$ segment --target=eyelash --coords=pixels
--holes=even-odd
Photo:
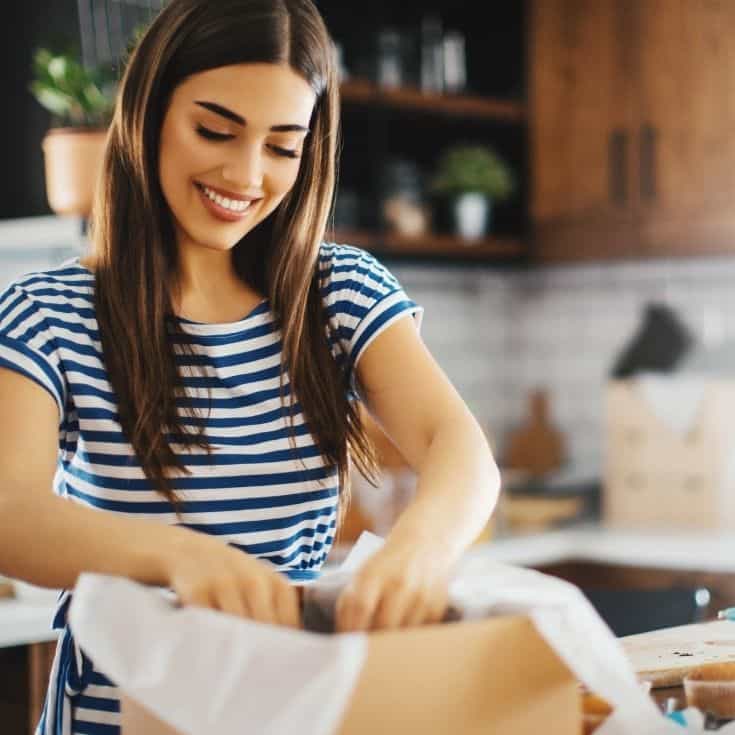
[[[235,136],[228,134],[218,133],[207,128],[201,125],[197,125],[196,132],[203,138],[211,141],[220,142],[232,139]],[[294,150],[288,149],[272,145],[268,147],[278,155],[285,157],[294,159],[299,158],[299,154]]]

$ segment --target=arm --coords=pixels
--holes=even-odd
[[[0,571],[10,576],[27,580],[37,585],[64,588],[73,587],[80,572],[87,571],[126,576],[144,583],[163,585],[167,579],[164,570],[165,546],[177,541],[178,530],[149,522],[117,516],[81,506],[54,495],[51,490],[58,452],[58,408],[50,396],[39,386],[21,375],[5,369],[0,369],[0,403],[3,407],[3,440],[0,446]]]
[[[54,495],[51,490],[58,452],[58,407],[49,394],[36,383],[12,371],[0,367],[0,402],[2,413],[3,440],[0,444],[0,572],[42,586],[71,589],[82,571],[127,577],[142,583],[172,587],[182,603],[203,606],[259,620],[297,626],[299,621],[297,589],[260,561],[209,536],[178,527],[88,508]]]
[[[366,565],[363,592],[355,593],[351,604],[348,595],[341,612],[342,630],[372,627],[393,627],[438,619],[444,610],[439,593],[452,566],[484,527],[493,510],[499,493],[500,476],[484,434],[475,419],[423,344],[412,319],[402,318],[376,337],[363,354],[356,370],[368,409],[418,474],[417,495],[397,521],[372,569]],[[381,575],[390,579],[382,585],[405,588],[389,599],[377,578]],[[411,573],[425,578],[411,580]]]

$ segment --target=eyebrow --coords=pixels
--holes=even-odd
[[[236,123],[243,126],[247,124],[246,119],[234,112],[216,103],[205,101],[195,100],[195,104]],[[309,132],[309,128],[296,124],[283,124],[270,126],[270,131],[277,132]]]

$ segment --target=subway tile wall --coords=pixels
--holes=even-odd
[[[647,302],[662,302],[675,310],[696,341],[694,346],[714,349],[735,338],[735,258],[694,258],[567,266],[510,272],[476,268],[446,269],[440,274],[396,266],[393,270],[414,299],[426,306],[423,333],[426,343],[483,425],[488,428],[501,461],[507,433],[525,420],[529,392],[536,388],[547,389],[553,422],[565,435],[570,469],[587,476],[600,472],[602,453],[603,390],[617,357],[638,330]]]
[[[602,390],[617,355],[637,330],[646,302],[657,301],[673,307],[701,345],[715,347],[735,337],[735,259],[719,258],[696,259],[556,267],[533,270],[498,270],[476,265],[464,267],[386,262],[411,297],[426,309],[421,333],[427,346],[489,435],[494,448],[501,459],[507,433],[524,421],[529,391],[541,386],[548,391],[553,421],[566,436],[570,465],[591,472],[599,471],[602,449]],[[54,265],[82,250],[78,247],[11,247],[0,238],[0,284],[4,284],[21,274]]]

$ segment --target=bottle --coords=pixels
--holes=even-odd
[[[458,93],[464,91],[466,84],[466,67],[465,40],[463,34],[457,31],[450,31],[445,34],[443,40],[443,55],[444,85],[445,91],[452,93]]]
[[[440,18],[434,14],[428,14],[422,19],[421,28],[421,89],[425,92],[442,92],[444,88],[443,51],[442,24]]]
[[[395,29],[387,28],[380,31],[377,38],[377,82],[380,87],[393,88],[400,87],[403,82],[401,36]]]

